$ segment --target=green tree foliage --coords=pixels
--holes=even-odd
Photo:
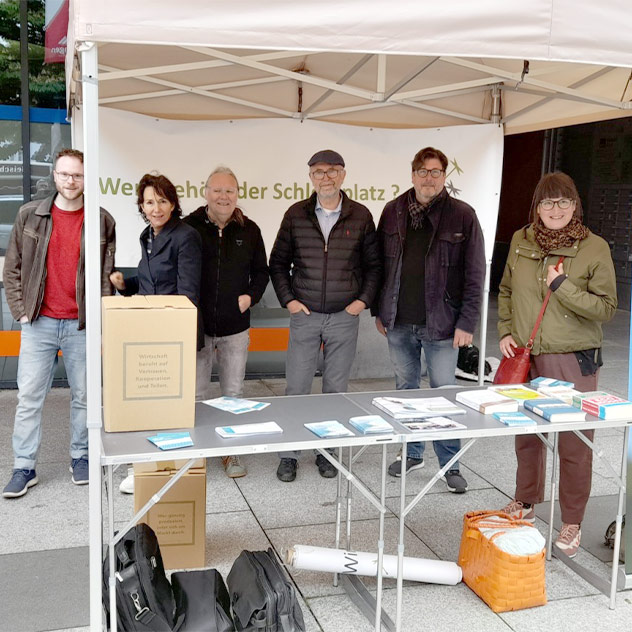
[[[44,64],[44,44],[45,4],[44,0],[28,0],[28,41],[30,105],[36,107],[65,108],[65,84],[63,64]],[[9,105],[20,105],[20,0],[0,0],[0,104]]]

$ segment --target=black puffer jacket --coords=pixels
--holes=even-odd
[[[340,217],[332,229],[326,245],[315,212],[317,197],[316,192],[308,199],[292,205],[285,214],[270,256],[270,274],[275,291],[282,307],[296,298],[311,310],[321,313],[333,313],[341,311],[355,299],[361,300],[367,305],[371,305],[380,283],[381,266],[377,245],[374,222],[368,208],[351,200],[342,192],[343,199]]]

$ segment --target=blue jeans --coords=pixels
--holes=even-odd
[[[218,337],[204,335],[205,346],[197,353],[196,366],[196,400],[204,400],[210,398],[210,384],[214,354],[216,349],[221,394],[224,396],[241,397],[243,393],[243,384],[245,376],[249,342],[249,328],[236,334]]]
[[[78,320],[57,319],[41,316],[34,321],[22,325],[17,381],[19,391],[13,433],[14,467],[18,469],[34,469],[41,441],[41,425],[43,405],[51,386],[58,359],[58,351],[62,351],[66,373],[71,393],[70,416],[70,458],[76,459],[88,456],[88,433],[86,423],[86,368],[85,329],[77,330]]]
[[[434,388],[456,384],[455,372],[459,349],[453,349],[453,338],[435,341],[426,338],[426,328],[415,325],[397,325],[386,331],[390,358],[394,368],[397,390],[419,389],[422,372],[421,352],[423,348],[430,386]],[[433,441],[433,446],[441,468],[460,450],[460,439]],[[407,450],[407,458],[422,459],[425,447],[425,442],[408,443]],[[458,461],[453,464],[452,469],[459,469]]]

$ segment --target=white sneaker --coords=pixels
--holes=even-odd
[[[122,481],[119,487],[120,492],[126,494],[134,494],[134,473],[133,468],[128,468],[128,474],[126,478]]]

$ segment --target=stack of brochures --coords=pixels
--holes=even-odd
[[[566,381],[558,380],[552,378],[542,377],[537,377],[530,381],[530,386],[537,389],[541,387],[559,387],[574,388],[574,383]]]
[[[170,433],[166,432],[162,432],[147,438],[147,439],[162,450],[167,450],[176,449],[193,446],[194,445],[189,432],[176,432]]]
[[[586,393],[579,393],[573,396],[573,406],[602,419],[611,420],[632,419],[632,402],[611,394],[601,391],[595,391]]]
[[[304,426],[319,437],[323,438],[355,436],[353,433],[337,420],[329,420],[325,421],[315,422],[309,423],[305,423]]]
[[[266,422],[250,424],[243,424],[231,426],[216,427],[215,430],[220,436],[224,438],[240,437],[252,435],[280,433],[284,430],[275,422],[270,420],[270,422]]]
[[[241,414],[249,412],[257,411],[269,406],[269,402],[258,402],[245,399],[225,396],[213,399],[205,400],[201,403],[203,403],[223,411],[235,414]]]
[[[401,423],[407,428],[412,431],[424,431],[428,430],[432,431],[436,430],[459,429],[467,428],[465,425],[448,418],[439,416],[441,417],[429,417],[422,420],[410,421],[402,421]]]
[[[523,413],[518,411],[518,412],[509,413],[495,412],[492,416],[502,423],[508,426],[527,426],[531,425],[536,426],[537,422]]]
[[[518,401],[489,389],[480,390],[462,391],[456,394],[456,400],[484,414],[491,414],[495,412],[514,412],[518,411],[519,405]]]
[[[584,421],[587,415],[577,408],[568,404],[562,400],[551,398],[544,398],[536,400],[525,400],[524,407],[550,422]]]
[[[392,425],[379,415],[367,415],[363,416],[350,417],[349,423],[364,434],[368,434],[391,433],[395,431]]]
[[[392,397],[377,397],[372,400],[373,405],[387,413],[396,420],[416,420],[429,417],[458,415],[465,414],[466,411],[444,397],[418,398]]]

